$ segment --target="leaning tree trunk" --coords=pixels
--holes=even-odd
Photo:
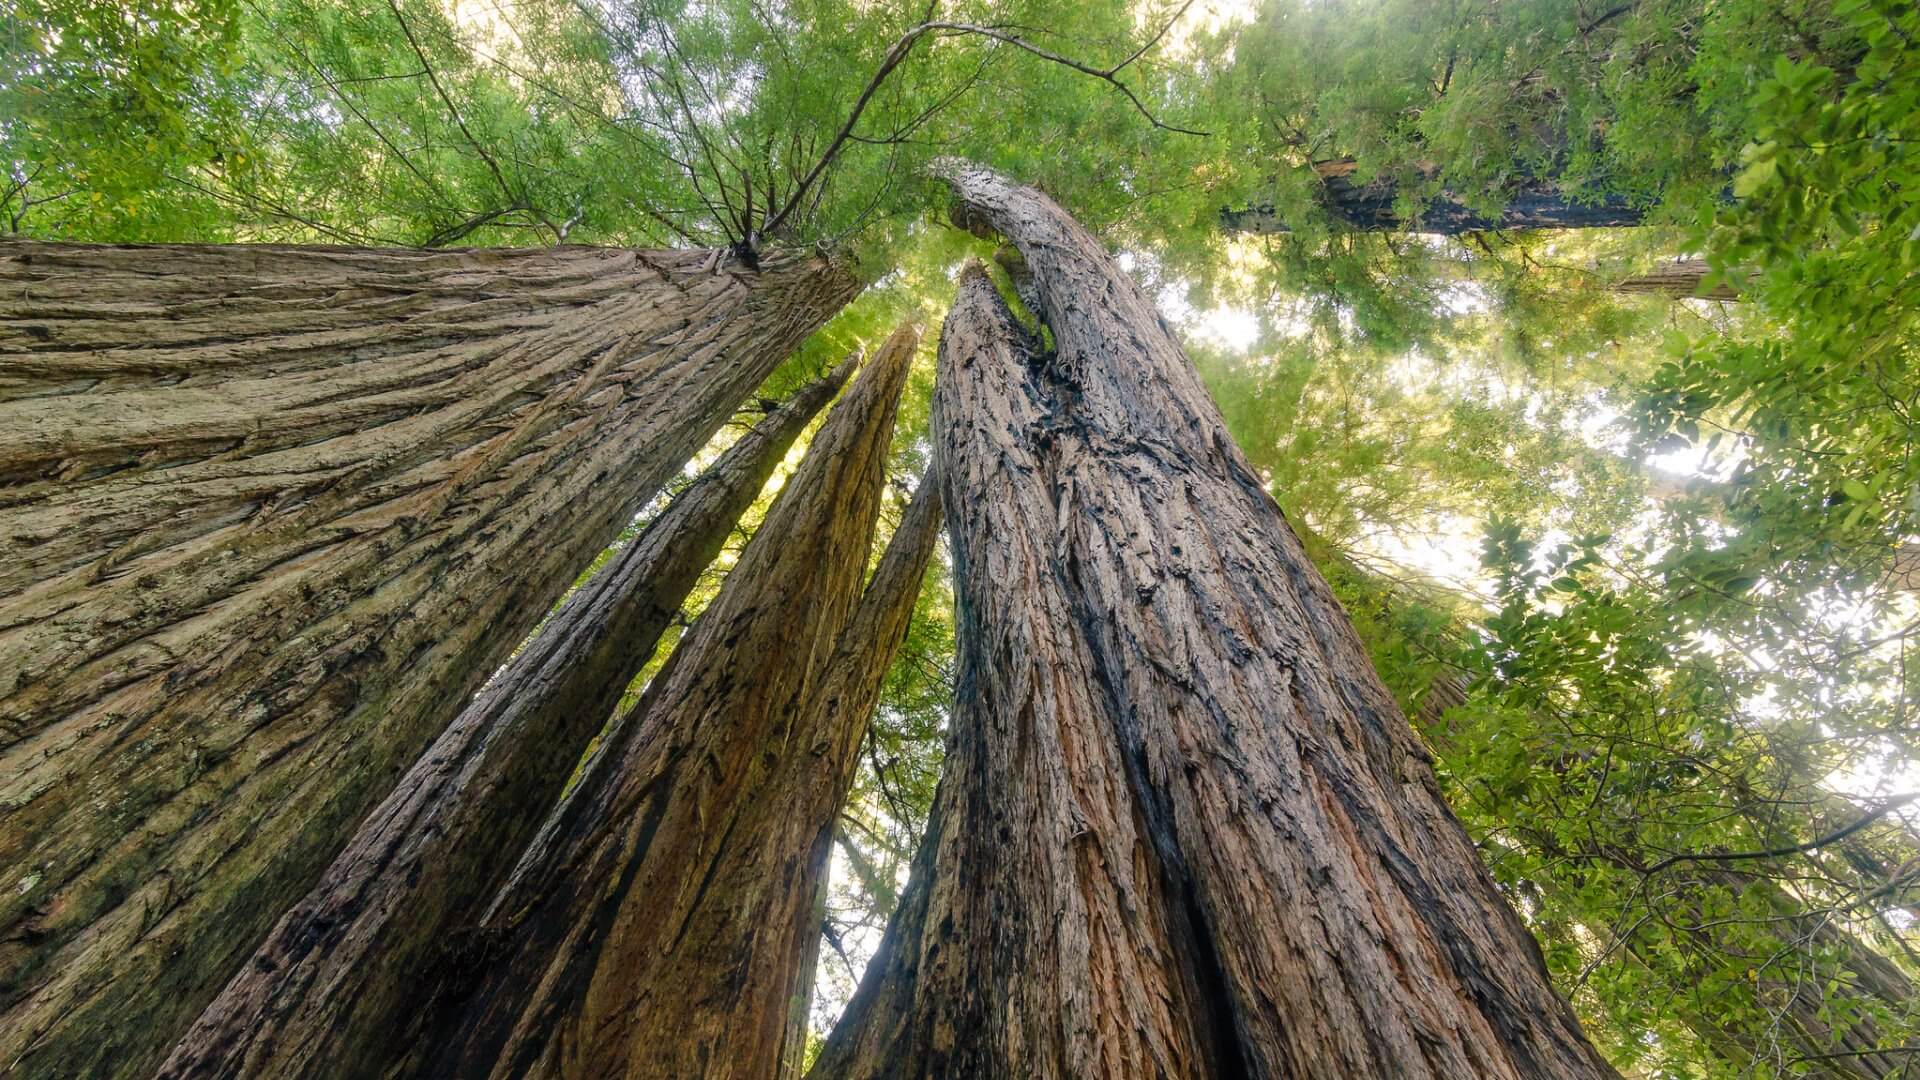
[[[1787,894],[1774,880],[1723,870],[1709,870],[1681,886],[1670,885],[1672,912],[1667,919],[1679,956],[1660,951],[1659,930],[1641,931],[1628,943],[1636,958],[1680,987],[1744,956],[1751,964],[1748,984],[1729,996],[1724,991],[1700,1007],[1681,1010],[1680,1018],[1714,1053],[1745,1073],[1762,1076],[1770,1071],[1836,1080],[1892,1080],[1909,1075],[1916,1046],[1893,1039],[1883,1021],[1894,1020],[1893,1030],[1904,1030],[1913,1017],[1913,985],[1901,969],[1824,913],[1808,913],[1804,902]],[[1702,888],[1722,890],[1741,910],[1759,896],[1765,913],[1745,918],[1709,917],[1702,903]]]
[[[1444,189],[1409,218],[1402,213],[1400,190],[1392,179],[1383,177],[1358,185],[1350,179],[1358,165],[1351,158],[1317,163],[1311,167],[1320,185],[1317,202],[1324,211],[1343,227],[1361,231],[1405,231],[1449,235],[1491,230],[1522,230],[1641,226],[1647,210],[1618,195],[1589,202],[1569,200],[1554,177],[1529,177],[1513,182],[1501,194],[1501,208],[1492,214],[1475,210],[1461,193]],[[1238,209],[1226,208],[1220,211],[1220,227],[1226,233],[1283,234],[1292,230],[1272,203]]]
[[[980,271],[969,272],[943,332],[934,428],[953,524],[962,667],[946,770],[915,891],[897,914],[888,942],[815,1070],[817,1077],[1027,1076],[1583,1078],[1612,1076],[1548,981],[1534,941],[1497,891],[1440,795],[1427,756],[1368,663],[1350,624],[1239,451],[1167,325],[1088,234],[1043,196],[975,166],[942,166],[957,195],[1022,250],[1058,353],[1038,355]]]
[[[450,940],[452,928],[472,925],[549,808],[692,588],[812,416],[840,390],[850,364],[804,388],[743,436],[581,589],[575,592],[420,758],[391,795],[363,824],[317,886],[283,918],[178,1046],[160,1073],[168,1077],[369,1075],[424,1033],[439,1005],[423,993],[455,980],[451,970],[474,961],[470,941]]]
[[[859,594],[878,510],[893,420],[918,334],[904,327],[883,346],[830,417],[718,594],[566,801],[557,808],[498,896],[481,932],[498,940],[462,1018],[403,1069],[454,1077],[545,1075],[580,1077],[768,1077],[775,1074],[787,1015],[787,973],[768,957],[787,958],[797,928],[770,921],[768,904],[783,875],[796,878],[811,853],[802,842],[791,851],[747,850],[767,834],[766,822],[798,814],[776,778],[831,766],[815,734],[797,722],[822,686],[828,662]]]
[[[856,291],[853,280],[818,259],[777,255],[748,271],[719,253],[592,250],[420,252],[272,247],[112,247],[12,244],[0,249],[6,367],[0,382],[0,656],[0,798],[9,809],[0,836],[0,1060],[25,1077],[148,1072],[284,910],[308,889],[362,817],[591,559],[769,371]]]

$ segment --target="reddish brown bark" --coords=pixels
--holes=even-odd
[[[732,877],[762,882],[757,903],[746,909],[702,912],[706,936],[720,939],[731,933],[751,938],[755,926],[777,927],[790,935],[785,947],[766,950],[753,961],[786,981],[779,999],[789,1010],[780,1053],[780,1076],[802,1075],[808,1011],[814,984],[828,866],[840,814],[854,780],[857,757],[879,699],[883,681],[909,625],[942,520],[942,485],[931,475],[923,478],[838,642],[819,685],[795,723],[793,742],[808,749],[807,755],[790,755],[758,787],[763,796],[788,808],[785,813],[760,816],[734,846]],[[793,851],[807,852],[796,873],[790,862]]]
[[[593,250],[409,252],[267,247],[105,247],[9,243],[0,253],[6,370],[0,393],[0,663],[0,795],[9,811],[0,832],[0,1060],[24,1077],[148,1073],[279,916],[310,887],[355,826],[588,562],[766,374],[855,291],[852,280],[816,259],[777,255],[749,271],[720,253]]]
[[[966,508],[952,528],[962,667],[945,775],[913,891],[814,1074],[822,1077],[993,1076],[1580,1078],[1612,1076],[1549,983],[1534,943],[1487,876],[1439,793],[1427,757],[1370,666],[1350,624],[1237,448],[1169,329],[1091,237],[1045,197],[974,166],[942,166],[957,195],[1022,250],[1057,353],[1038,354],[979,271],[968,274],[943,332],[934,429],[949,505]]]
[[[449,937],[454,927],[471,926],[555,800],[594,735],[598,734],[688,594],[809,420],[844,384],[851,363],[800,391],[743,436],[566,602],[441,735],[368,819],[311,892],[284,917],[179,1044],[160,1073],[168,1077],[351,1075],[375,1072],[423,1034],[439,1004],[432,996],[474,959],[470,942]]]
[[[424,1071],[444,1076],[770,1077],[778,1066],[798,937],[804,930],[778,902],[798,889],[811,901],[804,870],[815,830],[831,822],[807,822],[799,799],[813,774],[829,774],[848,713],[809,731],[809,703],[828,686],[835,645],[858,597],[871,542],[895,410],[918,335],[905,328],[888,340],[831,415],[718,594],[566,801],[555,811],[497,899],[483,929],[498,946],[455,1030],[421,1046]]]

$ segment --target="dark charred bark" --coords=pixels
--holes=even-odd
[[[412,252],[270,247],[113,247],[13,244],[0,248],[0,347],[8,354],[0,389],[0,703],[0,865],[0,1060],[22,1077],[148,1073],[286,909],[307,891],[366,814],[597,553],[765,375],[856,290],[852,280],[816,259],[778,255],[745,272],[717,253],[595,250]]]
[[[914,887],[852,1009],[814,1071],[818,1077],[1023,1076],[1587,1078],[1612,1076],[1550,985],[1532,938],[1500,896],[1440,795],[1426,755],[1369,664],[1351,625],[1237,448],[1169,328],[1090,236],[1045,197],[974,166],[942,166],[958,195],[1022,250],[1058,354],[1038,356],[980,271],[969,272],[943,332],[934,428],[953,526],[962,669],[945,774]]]
[[[425,997],[437,981],[431,974],[471,961],[449,930],[472,924],[556,799],[593,736],[600,732],[689,592],[812,416],[838,392],[851,368],[851,363],[799,392],[740,439],[561,607],[434,743],[360,829],[312,892],[287,914],[180,1043],[160,1073],[167,1077],[371,1075],[419,1038],[436,1005]]]
[[[797,936],[818,926],[774,905],[812,857],[810,827],[785,851],[772,846],[782,829],[800,828],[795,786],[783,779],[829,770],[836,738],[806,730],[801,720],[828,682],[829,661],[855,604],[868,558],[895,411],[918,335],[904,328],[886,343],[833,412],[715,599],[532,845],[495,901],[480,933],[495,941],[494,955],[450,1033],[422,1044],[416,1067],[441,1076],[769,1077],[778,1069]]]
[[[1570,200],[1553,178],[1526,178],[1512,184],[1501,193],[1501,209],[1490,214],[1473,209],[1464,195],[1445,190],[1431,199],[1410,219],[1401,213],[1399,187],[1387,177],[1356,185],[1350,178],[1356,164],[1350,160],[1319,163],[1312,168],[1321,184],[1317,202],[1330,216],[1348,228],[1363,231],[1404,231],[1451,235],[1490,230],[1517,230],[1639,226],[1646,211],[1622,196],[1608,196],[1596,202]],[[1278,234],[1292,231],[1273,204],[1269,203],[1238,209],[1226,208],[1220,212],[1220,227],[1227,233]]]

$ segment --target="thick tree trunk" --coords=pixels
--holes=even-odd
[[[161,1073],[167,1077],[369,1075],[423,1035],[439,1005],[426,994],[457,976],[432,974],[474,962],[467,942],[449,939],[449,930],[471,925],[557,798],[593,736],[599,733],[689,592],[812,416],[839,391],[851,363],[797,393],[741,438],[560,608],[415,764],[392,794],[365,822],[313,891],[283,918],[178,1046]]]
[[[1392,181],[1384,178],[1357,185],[1349,178],[1356,168],[1352,160],[1321,162],[1312,167],[1320,182],[1319,202],[1328,214],[1349,228],[1364,231],[1406,231],[1450,235],[1489,230],[1559,229],[1601,227],[1630,227],[1642,224],[1645,211],[1621,197],[1608,197],[1595,204],[1570,201],[1552,178],[1521,179],[1502,193],[1502,208],[1492,215],[1473,210],[1464,196],[1446,190],[1431,200],[1410,220],[1398,210],[1399,190]],[[1282,234],[1292,230],[1271,203],[1239,209],[1224,208],[1220,214],[1221,229],[1227,233]]]
[[[1000,1076],[1579,1078],[1612,1076],[1551,987],[1531,937],[1494,887],[1440,795],[1425,753],[1369,665],[1352,627],[1240,453],[1168,327],[1089,235],[1043,196],[973,166],[943,166],[958,195],[1022,250],[1058,354],[1037,355],[980,271],[969,272],[943,333],[934,430],[949,505],[966,508],[952,529],[963,666],[945,773],[915,890],[814,1074],[821,1077]]]
[[[0,385],[0,671],[0,795],[9,812],[0,830],[0,1057],[18,1076],[131,1075],[149,1071],[285,909],[309,888],[364,815],[593,557],[764,376],[856,290],[851,279],[816,259],[775,255],[750,272],[717,253],[569,249],[433,253],[268,247],[106,247],[12,244],[0,250],[6,369]]]
[[[789,850],[772,849],[773,822],[791,828],[801,813],[784,778],[829,769],[835,743],[799,722],[826,681],[829,661],[857,598],[868,559],[895,412],[918,334],[903,328],[882,347],[829,418],[717,596],[565,802],[556,809],[494,903],[483,930],[497,945],[460,1022],[421,1048],[424,1072],[444,1076],[770,1077],[779,1064],[797,936],[818,926],[772,906],[787,883],[801,881],[813,829]]]

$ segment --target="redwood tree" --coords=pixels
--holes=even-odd
[[[798,892],[812,902],[801,868],[813,857],[813,834],[833,821],[801,822],[810,774],[829,772],[837,761],[838,731],[806,721],[817,695],[829,691],[835,646],[859,596],[879,504],[892,422],[918,334],[905,327],[887,341],[833,411],[720,591],[565,802],[556,809],[492,906],[482,932],[495,942],[464,1014],[445,1034],[422,1042],[406,1069],[457,1077],[538,1074],[592,1077],[766,1077],[774,1074],[787,1018],[799,927],[780,901]]]
[[[1492,196],[1497,210],[1477,209],[1468,194],[1444,188],[1425,201],[1411,218],[1404,214],[1402,192],[1390,178],[1377,178],[1361,184],[1351,181],[1357,166],[1350,158],[1316,163],[1310,167],[1319,185],[1317,204],[1343,226],[1360,231],[1406,231],[1453,235],[1479,231],[1613,227],[1633,227],[1643,223],[1647,210],[1623,197],[1611,196],[1595,201],[1576,201],[1567,197],[1554,177],[1522,177]],[[1272,203],[1221,210],[1220,227],[1227,233],[1277,234],[1292,231]],[[1423,179],[1432,180],[1431,171]]]
[[[12,674],[0,691],[0,862],[11,869],[0,899],[0,1058],[21,1076],[131,1075],[149,1071],[280,915],[309,888],[350,832],[588,563],[762,378],[856,291],[852,278],[817,258],[770,253],[748,268],[725,252],[571,249],[441,252],[272,247],[123,247],[11,243],[0,250],[6,369],[0,399],[0,669]]]
[[[436,1007],[430,994],[475,960],[475,941],[449,933],[471,925],[534,831],[690,591],[807,423],[844,385],[851,362],[796,393],[742,437],[557,611],[420,758],[306,897],[286,915],[190,1031],[162,1070],[163,1076],[328,1076],[377,1067],[418,1035]]]
[[[943,333],[934,429],[949,505],[968,508],[953,528],[962,666],[946,771],[914,882],[860,991],[813,1073],[823,1077],[925,1076],[1612,1077],[1551,987],[1531,936],[1494,887],[1440,795],[1426,754],[1370,666],[1350,623],[1233,442],[1171,331],[1094,240],[1046,197],[977,167],[948,162],[941,168],[963,203],[1021,248],[1055,352],[1042,352],[1019,327],[980,270],[969,272]]]

